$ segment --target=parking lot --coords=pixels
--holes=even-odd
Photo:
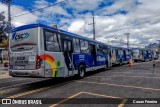
[[[113,67],[112,69],[104,71],[100,70],[95,72],[87,73],[87,76],[85,78],[78,80],[73,79],[73,77],[69,78],[61,79],[55,79],[27,78],[12,77],[8,78],[0,79],[0,90],[1,98],[48,98],[48,104],[39,105],[39,106],[54,107],[54,106],[61,107],[88,107],[89,105],[93,107],[100,107],[98,106],[105,107],[116,107],[114,106],[123,107],[131,106],[135,107],[140,106],[151,107],[149,106],[159,107],[159,104],[132,104],[134,99],[130,98],[135,98],[135,100],[141,100],[136,98],[160,98],[160,83],[159,85],[160,79],[160,63],[158,62],[156,63],[156,67],[153,67],[151,62],[144,62],[142,63],[135,63],[133,67],[128,67],[128,65]],[[57,98],[57,101],[51,101]],[[2,105],[6,107],[11,105],[9,105]],[[12,105],[13,106],[22,106],[20,105]],[[34,104],[30,106],[35,106]]]

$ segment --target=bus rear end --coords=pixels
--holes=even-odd
[[[133,55],[133,60],[136,61],[142,61],[143,59],[142,51],[139,49],[132,49]]]
[[[27,28],[21,27],[18,29],[13,31],[10,37],[9,44],[10,63],[9,66],[10,64],[9,72],[10,76],[29,76],[44,77],[44,73],[42,72],[41,71],[42,67],[40,70],[40,60],[38,56],[38,39],[39,41],[38,32],[38,27],[31,28]]]

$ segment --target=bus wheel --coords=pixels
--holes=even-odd
[[[86,70],[84,65],[80,65],[78,71],[78,78],[81,79],[85,76],[85,72]]]

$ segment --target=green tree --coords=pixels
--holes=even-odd
[[[7,32],[8,27],[7,29],[7,27],[8,25],[6,21],[5,20],[4,12],[1,12],[0,15],[0,47],[3,48],[8,48],[8,37],[6,36]]]

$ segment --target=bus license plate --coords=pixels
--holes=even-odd
[[[17,69],[25,69],[25,66],[17,66]]]

